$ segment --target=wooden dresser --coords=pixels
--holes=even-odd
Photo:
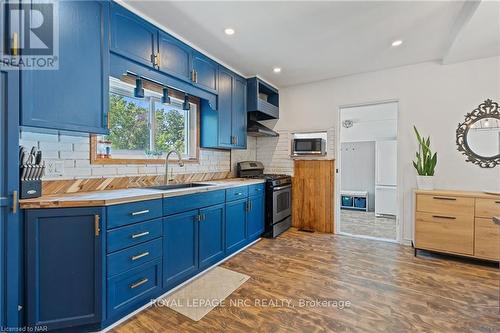
[[[500,217],[500,195],[494,195],[478,192],[452,191],[444,191],[436,190],[432,191],[416,190],[415,219],[415,248],[496,261],[500,260],[500,226],[493,223],[493,216]]]

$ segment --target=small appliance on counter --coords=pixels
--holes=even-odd
[[[42,183],[41,179],[45,170],[45,163],[42,159],[42,152],[33,147],[29,153],[24,147],[20,146],[19,154],[20,170],[20,198],[23,199],[36,198],[42,196]]]
[[[265,186],[266,190],[265,217],[265,231],[263,236],[269,238],[274,238],[290,228],[291,227],[292,197],[292,180],[290,175],[274,174],[263,174],[264,168],[263,163],[256,161],[246,161],[237,163],[237,176],[243,178],[254,178],[266,180]]]

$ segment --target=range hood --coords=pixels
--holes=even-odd
[[[247,128],[247,133],[249,136],[260,137],[278,137],[279,135],[278,133],[267,127],[256,121],[248,119],[248,123]]]

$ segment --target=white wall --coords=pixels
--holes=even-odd
[[[470,163],[465,162],[465,158],[456,150],[455,131],[458,123],[464,121],[464,115],[472,110],[487,98],[500,100],[500,56],[449,65],[431,62],[345,77],[285,88],[280,90],[280,119],[274,126],[278,131],[297,130],[320,130],[328,128],[338,128],[337,120],[339,107],[343,106],[390,100],[399,100],[398,139],[398,171],[402,200],[400,204],[400,216],[402,220],[403,239],[410,240],[413,236],[413,198],[412,189],[416,186],[415,173],[411,163],[417,147],[412,128],[415,124],[423,134],[431,136],[432,148],[439,153],[436,177],[436,188],[472,190],[500,190],[500,167],[493,169],[482,169]]]

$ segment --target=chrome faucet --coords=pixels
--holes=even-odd
[[[169,184],[170,178],[168,175],[168,171],[169,171],[168,167],[169,165],[169,161],[170,155],[174,153],[177,155],[178,159],[178,163],[180,167],[183,167],[184,165],[183,161],[182,163],[181,155],[180,153],[174,150],[171,151],[166,154],[165,165],[165,171],[164,184],[167,185]],[[173,171],[172,174],[171,176],[173,176]]]

